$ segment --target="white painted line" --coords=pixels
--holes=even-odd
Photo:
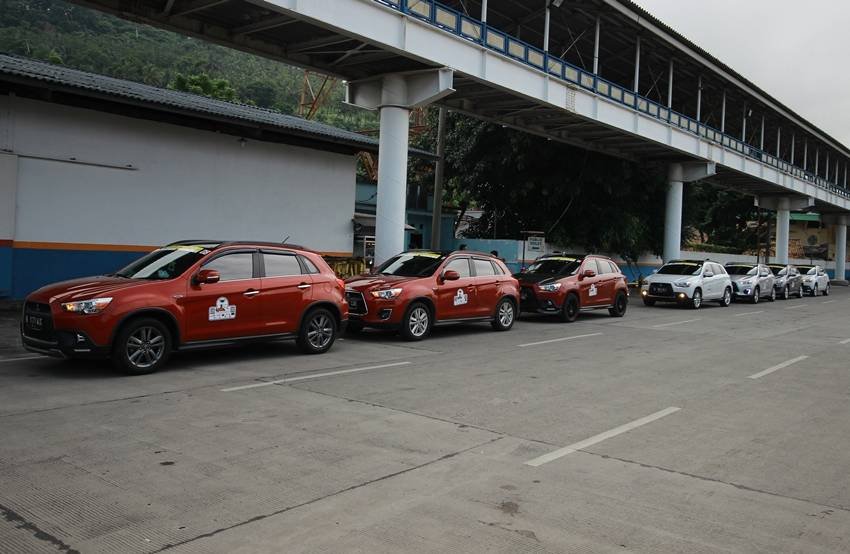
[[[221,392],[230,392],[250,389],[273,385],[291,383],[306,380],[339,375],[361,372],[369,370],[401,366],[410,364],[413,362],[407,361],[351,369],[343,370],[282,379],[229,388],[221,389]]]
[[[28,356],[12,358],[0,359],[0,363],[16,361],[22,360],[43,359],[47,359],[47,356],[38,355],[36,356]]]
[[[779,370],[806,359],[810,356],[804,355],[791,359],[771,367],[765,370],[749,376],[750,379],[757,379]]]
[[[572,340],[576,339],[589,337],[598,336],[602,335],[604,333],[590,333],[592,334],[587,334],[568,337],[565,337],[554,339],[528,343],[516,345],[519,347],[526,347],[552,343]]]
[[[843,340],[839,342],[839,344],[844,345],[850,343],[850,338]]]
[[[830,300],[821,302],[823,304],[829,304],[835,302],[835,300]]]
[[[655,325],[651,327],[654,328],[661,328],[665,327],[685,324],[693,322],[700,321],[700,317],[695,319],[687,320],[668,323]]]
[[[736,314],[735,317],[739,317],[758,314],[764,313],[763,309],[762,311],[745,312],[745,313]]]
[[[676,407],[669,407],[665,409],[602,433],[560,449],[554,451],[524,463],[533,467],[537,467],[565,456],[577,451],[650,423],[680,410],[682,408]]]
[[[806,305],[804,304],[798,304],[798,305],[786,307],[782,309],[789,310],[796,309],[804,307],[806,307]]]

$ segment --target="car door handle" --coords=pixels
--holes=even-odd
[[[301,290],[307,289],[311,287],[311,285],[306,283],[302,283],[297,286],[298,289],[303,289]]]
[[[252,297],[260,293],[260,291],[258,290],[253,289],[249,289],[242,294],[247,297]]]

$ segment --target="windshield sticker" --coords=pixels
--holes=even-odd
[[[453,305],[456,306],[464,305],[468,303],[468,296],[463,289],[459,289],[453,299]]]
[[[548,257],[543,259],[547,260],[551,260],[569,262],[573,262],[578,261],[576,258],[566,257]]]
[[[598,292],[597,288],[595,284],[592,284],[589,289],[589,296],[594,297],[592,296],[596,296]]]
[[[236,305],[229,305],[229,300],[225,297],[221,297],[217,299],[215,306],[209,308],[209,321],[231,320],[236,318]]]
[[[413,255],[417,257],[434,258],[434,259],[439,258],[443,255],[439,253],[423,252],[418,252],[414,254]]]

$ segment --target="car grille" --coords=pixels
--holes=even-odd
[[[520,290],[520,294],[521,306],[523,309],[530,310],[537,309],[538,305],[538,301],[533,289],[530,287],[522,286]]]
[[[355,291],[346,291],[346,299],[349,305],[349,313],[355,315],[365,315],[368,311],[368,309],[363,294]]]
[[[671,284],[667,283],[652,283],[649,287],[649,293],[654,296],[666,296],[673,297],[674,295],[673,289]]]
[[[51,342],[56,340],[52,319],[52,313],[48,304],[32,302],[26,302],[25,305],[22,326],[23,334],[28,337]],[[41,318],[41,328],[35,328],[27,322],[30,317]]]

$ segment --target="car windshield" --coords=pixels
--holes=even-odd
[[[751,265],[727,265],[725,267],[729,275],[758,275],[758,267]]]
[[[526,273],[530,274],[550,276],[565,275],[572,275],[576,273],[581,265],[581,259],[564,257],[557,257],[555,258],[547,258],[535,261],[527,268]]]
[[[165,280],[174,278],[182,274],[210,251],[202,247],[190,246],[175,246],[162,248],[154,251],[134,262],[117,272],[114,276],[134,279]]]
[[[785,276],[787,273],[787,267],[785,266],[778,266],[770,265],[772,266],[768,266],[771,270],[775,276]]]
[[[677,262],[675,263],[670,263],[663,266],[658,270],[657,274],[672,275],[698,275],[702,268],[702,263],[683,263]]]
[[[375,272],[384,275],[391,275],[409,277],[423,277],[432,275],[446,258],[446,255],[435,252],[407,252],[396,256],[390,259],[379,267]]]
[[[799,268],[802,270],[806,270],[806,275],[817,275],[817,267],[809,267],[803,266]]]

